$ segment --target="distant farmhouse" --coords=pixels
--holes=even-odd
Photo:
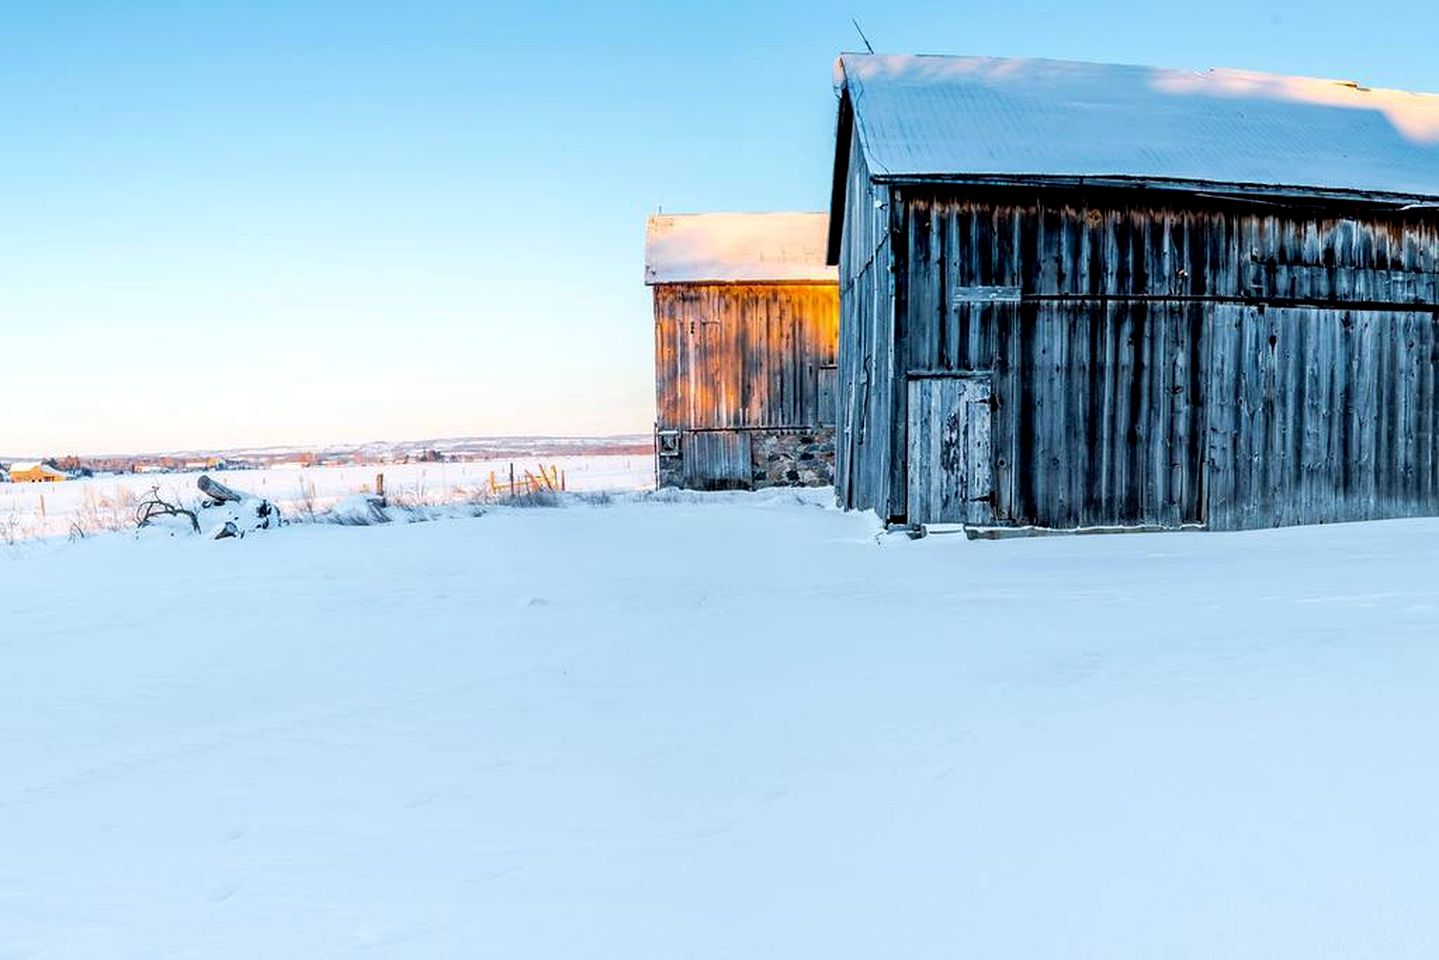
[[[44,463],[16,463],[11,465],[8,472],[10,481],[14,483],[51,482],[60,482],[69,479],[67,474]]]
[[[1439,514],[1439,98],[1337,82],[1232,71],[1187,72],[1054,61],[845,55],[836,65],[840,101],[827,261],[838,266],[842,307],[836,483],[840,502],[890,520],[1069,529],[1102,526],[1231,529]]]
[[[822,485],[832,483],[838,305],[835,270],[825,264],[827,215],[811,213],[656,215],[648,223],[645,280],[653,289],[656,346],[657,456],[660,485],[707,489],[748,489],[777,485]]]

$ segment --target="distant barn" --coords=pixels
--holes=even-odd
[[[1191,72],[1047,61],[845,55],[836,63],[839,111],[828,262],[838,265],[842,305],[837,490],[841,503],[891,520],[1068,529],[1103,526],[1201,527],[1218,530],[1439,514],[1439,97],[1234,71]]]
[[[832,483],[838,305],[835,270],[825,264],[827,215],[807,213],[656,215],[648,223],[645,280],[653,289],[656,354],[656,450],[660,485],[705,489],[748,489],[778,485],[822,485]]]
[[[69,479],[68,475],[44,463],[36,462],[12,464],[8,471],[10,483],[38,483],[61,482]]]

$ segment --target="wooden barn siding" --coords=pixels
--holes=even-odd
[[[1174,526],[1200,520],[1205,430],[1201,373],[1190,360],[1206,348],[1202,306],[1112,302],[1104,304],[1022,304],[986,308],[994,338],[994,392],[998,402],[991,421],[996,518],[1063,528],[1123,523]]]
[[[903,372],[994,371],[995,511],[998,522],[1059,527],[1204,522],[1221,529],[1439,513],[1435,439],[1439,230],[1433,212],[1291,210],[1203,201],[1192,206],[1121,205],[1127,197],[1110,193],[1099,203],[959,198],[939,194],[909,197],[895,250],[904,310]],[[1019,286],[1023,303],[954,305],[957,287]],[[889,462],[890,477],[903,479],[905,464]]]
[[[655,286],[657,408],[659,429],[705,430],[747,428],[815,427],[820,423],[819,368],[836,362],[838,327],[838,291],[834,284],[678,284]]]
[[[903,376],[896,377],[894,288],[890,252],[890,190],[872,182],[859,149],[856,132],[851,149],[840,257],[841,313],[837,393],[839,402],[836,442],[836,488],[838,503],[850,509],[872,509],[886,516],[893,495],[889,485],[893,442],[903,442],[903,434],[893,429],[893,399],[896,387],[903,387]]]
[[[1439,367],[1439,314],[1418,311],[1270,308],[1225,305],[1218,309],[1210,358],[1209,403],[1210,522],[1217,530],[1439,514],[1439,448],[1435,445],[1436,371]]]
[[[749,489],[753,483],[751,435],[745,431],[708,430],[686,433],[683,439],[682,452],[684,485],[691,489]]]
[[[1280,208],[1272,203],[1246,206],[1220,200],[1183,207],[1134,203],[1144,191],[1110,191],[1064,203],[1020,196],[990,199],[949,199],[941,195],[908,195],[908,245],[917,261],[932,261],[948,286],[1014,286],[1031,296],[1073,297],[1228,298],[1247,300],[1432,306],[1439,303],[1439,218],[1434,211],[1351,211],[1350,217],[1315,208]]]

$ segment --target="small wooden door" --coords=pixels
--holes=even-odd
[[[714,490],[749,489],[753,483],[751,439],[749,434],[741,431],[696,431],[687,433],[683,438],[682,451],[686,487],[693,489]]]
[[[991,384],[987,377],[944,377],[913,378],[909,383],[908,404],[907,520],[911,523],[956,523],[987,524],[993,522],[993,477],[991,461]]]

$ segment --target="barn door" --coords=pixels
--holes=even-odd
[[[740,431],[695,431],[685,435],[683,454],[685,484],[689,489],[712,490],[749,489],[753,483],[751,435]]]
[[[991,463],[991,385],[988,377],[926,377],[909,381],[907,518],[910,523],[958,523],[985,524],[993,522],[993,477]]]

